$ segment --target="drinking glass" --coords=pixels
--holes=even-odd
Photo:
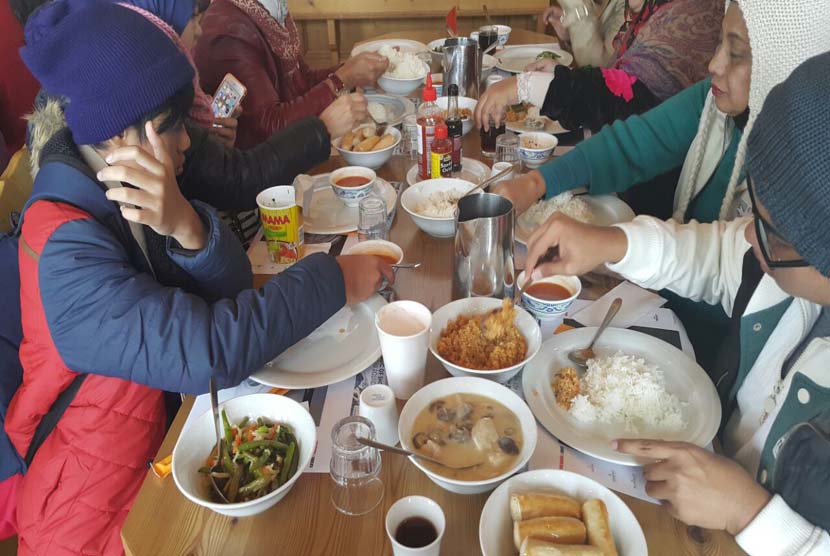
[[[485,52],[489,47],[498,42],[498,28],[495,26],[484,26],[479,28],[478,40],[480,49],[481,52]]]
[[[381,502],[384,492],[383,484],[379,477],[381,468],[381,457],[378,450],[364,445],[357,441],[358,436],[376,440],[375,426],[368,419],[358,416],[351,416],[340,420],[332,429],[332,455],[330,463],[330,476],[333,482],[331,501],[337,510],[347,515],[362,515],[371,511]]]
[[[402,153],[407,154],[411,160],[418,160],[418,135],[417,116],[412,114],[405,117],[402,124],[402,139],[401,143],[402,147]]]
[[[496,127],[494,122],[491,117],[489,124],[489,128],[487,132],[482,125],[480,130],[481,150],[482,155],[488,158],[493,158],[496,153],[496,139],[501,135],[506,134],[506,129],[504,121],[501,123],[500,127]]]
[[[519,152],[519,138],[517,135],[511,133],[507,133],[497,136],[495,144],[495,162],[503,162],[514,163],[520,161]]]
[[[382,239],[386,241],[388,232],[387,221],[387,207],[384,199],[379,196],[373,194],[360,200],[358,207],[359,213],[358,237],[359,241]]]

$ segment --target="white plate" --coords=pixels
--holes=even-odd
[[[376,312],[387,303],[380,295],[374,295],[366,301],[357,305],[344,307],[309,335],[268,363],[250,378],[264,384],[275,387],[292,389],[313,388],[338,382],[354,376],[365,369],[380,357],[381,352],[374,321]]]
[[[314,192],[309,211],[303,206],[303,222],[304,232],[324,235],[349,233],[357,230],[359,216],[358,207],[348,207],[337,198],[328,181],[329,174],[314,175]],[[376,178],[376,186],[380,189],[387,206],[387,210],[390,215],[395,208],[397,197],[394,187],[382,178]]]
[[[506,125],[506,129],[514,133],[537,132],[542,132],[554,135],[565,134],[571,131],[564,128],[558,121],[552,120],[545,116],[540,117],[545,123],[545,127],[542,129],[525,127],[523,119],[521,122],[508,122]]]
[[[462,157],[462,169],[459,174],[452,176],[461,179],[476,184],[480,183],[491,176],[492,170],[485,163],[471,158]],[[407,173],[406,177],[407,183],[411,186],[423,180],[418,177],[418,165],[414,164]]]
[[[601,195],[597,196],[583,195],[582,199],[587,203],[591,210],[594,218],[592,223],[597,225],[606,226],[618,223],[630,221],[634,219],[635,215],[632,209],[623,201],[614,195]],[[527,219],[524,212],[517,220],[515,228],[515,240],[521,244],[526,244],[531,235],[537,226],[531,226]]]
[[[571,66],[574,57],[569,53],[557,48],[552,48],[536,46],[516,46],[514,47],[507,47],[498,54],[498,62],[497,67],[502,70],[511,73],[521,73],[527,65],[535,61],[537,56],[543,52],[550,51],[555,53],[560,57],[556,60],[559,65]]]
[[[598,356],[610,356],[619,351],[644,358],[648,363],[658,366],[663,373],[667,391],[677,396],[684,404],[682,412],[687,427],[671,435],[645,430],[636,435],[625,429],[624,425],[592,424],[581,423],[556,404],[551,382],[560,368],[573,365],[567,358],[568,352],[587,346],[597,329],[592,326],[556,334],[545,343],[535,358],[526,365],[523,374],[524,396],[537,419],[559,440],[584,453],[603,460],[624,465],[640,465],[645,462],[611,449],[610,442],[617,438],[653,438],[688,442],[704,447],[714,438],[720,424],[721,406],[717,391],[708,376],[699,365],[681,351],[662,340],[633,330],[614,328],[607,329],[593,348]]]
[[[392,126],[396,126],[400,125],[406,116],[415,114],[416,110],[413,102],[407,98],[380,94],[365,94],[367,102],[376,102],[391,107],[393,117],[391,121],[383,123]]]
[[[516,554],[513,538],[513,524],[509,509],[509,501],[511,494],[539,490],[546,490],[573,497],[581,502],[596,498],[601,499],[607,507],[612,534],[620,556],[648,556],[647,545],[643,531],[635,516],[624,502],[610,490],[591,479],[568,471],[549,469],[539,469],[514,476],[503,483],[490,495],[482,511],[479,526],[480,547],[484,556],[503,556]]]
[[[417,41],[405,39],[380,39],[361,43],[355,46],[352,50],[350,55],[353,57],[362,52],[376,52],[382,47],[386,45],[397,47],[402,51],[408,51],[413,53],[424,52],[428,51],[427,46],[423,43]]]

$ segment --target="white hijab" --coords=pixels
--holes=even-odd
[[[257,0],[260,5],[276,20],[282,25],[284,25],[288,12],[287,0]]]
[[[720,220],[731,220],[750,209],[746,194],[746,182],[738,182],[743,170],[748,136],[770,90],[785,80],[796,67],[811,57],[830,50],[830,0],[800,0],[794,3],[777,0],[739,0],[749,35],[752,59],[748,120],[737,149],[735,162],[720,212]],[[697,134],[685,159],[675,196],[673,219],[683,222],[691,199],[706,185],[731,140],[733,121],[717,109],[712,94],[708,93]],[[727,0],[727,8],[731,2]]]

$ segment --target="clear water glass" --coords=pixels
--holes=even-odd
[[[358,236],[359,241],[379,239],[387,239],[388,232],[387,219],[387,209],[385,200],[376,194],[373,194],[360,200],[358,207],[359,211]]]
[[[337,510],[347,515],[363,515],[373,510],[381,502],[384,492],[383,484],[380,478],[381,462],[380,452],[376,449],[363,445],[356,440],[358,436],[376,440],[375,426],[368,419],[358,416],[351,416],[340,420],[332,429],[332,455],[330,463],[330,474],[333,484],[331,500]]]
[[[411,160],[418,160],[418,135],[417,116],[412,114],[405,117],[402,123],[402,133],[401,150],[404,155],[408,155]]]
[[[506,133],[496,138],[495,162],[503,162],[514,163],[519,162],[520,158],[519,153],[519,136],[512,133]]]

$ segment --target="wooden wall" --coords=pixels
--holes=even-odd
[[[289,8],[301,31],[303,44],[306,50],[306,60],[315,67],[325,67],[331,65],[329,34],[334,33],[337,38],[337,48],[341,61],[348,56],[353,44],[382,34],[399,31],[434,29],[436,39],[445,36],[444,18],[452,3],[432,0],[289,0]],[[494,23],[502,23],[518,29],[536,30],[536,17],[548,4],[548,0],[485,0]],[[459,32],[466,34],[486,23],[480,4],[477,0],[459,0],[458,17]]]

